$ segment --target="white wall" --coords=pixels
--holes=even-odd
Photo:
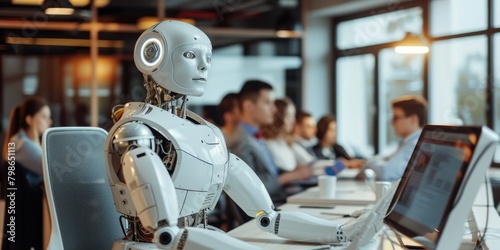
[[[205,95],[198,97],[189,97],[189,105],[217,105],[225,95],[230,92],[238,92],[245,81],[251,79],[256,79],[265,81],[272,85],[277,98],[284,97],[285,93],[285,70],[299,68],[301,64],[301,58],[292,56],[244,56],[240,54],[241,50],[232,47],[227,49],[219,51],[214,51],[211,67],[209,72]]]

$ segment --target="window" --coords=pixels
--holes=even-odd
[[[499,13],[500,13],[500,0],[494,0],[493,3],[493,7],[494,11],[492,12],[497,13],[493,15],[494,20],[494,27],[500,27],[500,14],[496,14]]]
[[[485,30],[487,27],[488,14],[487,7],[487,0],[435,0],[430,2],[430,32],[432,36],[439,36],[470,32],[474,31]]]
[[[475,36],[435,42],[431,48],[432,54],[430,54],[430,89],[429,104],[431,107],[430,122],[440,124],[449,124],[480,125],[486,124],[485,111],[486,99],[485,95],[486,89],[486,72],[487,64],[486,60],[487,52],[486,36]]]
[[[383,14],[375,15],[343,22],[338,25],[337,30],[337,47],[340,49],[346,49],[390,42],[402,40],[401,39],[405,36],[406,32],[421,33],[422,27],[422,11],[420,7],[400,10]]]
[[[372,137],[374,126],[366,126],[374,123],[374,110],[373,106],[374,100],[374,66],[375,60],[372,54],[363,55],[340,58],[337,63],[337,96],[336,100],[338,109],[337,110],[337,141],[344,146],[359,149],[358,155],[369,155],[374,153],[374,142]]]
[[[354,101],[346,98],[354,98],[343,91],[347,82],[367,74],[365,68],[357,68],[364,72],[359,76],[345,76],[356,69],[348,69],[346,65],[353,67],[361,67],[351,61],[356,60],[352,53],[374,57],[374,79],[361,90],[361,96],[374,95],[367,99],[373,103],[373,120],[367,120],[367,128],[361,128],[357,125],[341,124],[338,128],[339,137],[352,134],[343,130],[355,130],[371,131],[368,135],[371,139],[366,139],[374,149],[374,153],[389,151],[400,139],[394,134],[390,120],[391,114],[390,101],[396,97],[409,94],[422,96],[429,100],[429,123],[442,124],[485,125],[490,126],[500,133],[500,19],[500,18],[500,0],[426,0],[401,2],[391,11],[387,6],[377,10],[371,10],[342,17],[333,20],[336,25],[336,45],[338,49],[334,55],[337,65],[335,81],[338,119],[346,115],[344,109],[349,105],[353,105]],[[403,38],[405,32],[421,33],[428,38],[430,50],[427,55],[398,55],[393,52],[393,43]],[[488,65],[488,55],[493,55],[493,65]],[[493,21],[492,27],[487,26],[489,18]],[[487,100],[487,93],[491,93],[493,98]],[[492,107],[492,114],[486,112],[488,107]],[[424,31],[423,27],[428,27],[428,34]],[[491,2],[493,10],[487,9]],[[493,46],[489,46],[488,41],[493,41]],[[356,84],[354,88],[358,88],[363,84]],[[362,115],[368,115],[366,109]]]
[[[379,103],[381,112],[379,113],[380,133],[380,152],[395,150],[400,139],[394,133],[390,120],[392,116],[391,101],[404,95],[414,95],[423,96],[423,74],[424,56],[412,54],[396,54],[393,48],[382,49],[379,56],[379,83],[380,87],[379,94]]]
[[[493,107],[494,117],[494,128],[497,133],[500,133],[500,33],[494,34],[494,68],[493,72],[494,76],[494,90],[493,95],[494,103]]]

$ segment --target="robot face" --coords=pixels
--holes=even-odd
[[[212,52],[210,39],[203,32],[194,26],[183,22],[168,20],[159,23],[144,31],[137,41],[134,51],[134,60],[137,67],[143,74],[152,76],[155,82],[165,89],[178,94],[199,96],[203,95],[207,78],[207,72],[210,65]]]
[[[212,53],[211,51],[211,47],[206,44],[188,44],[177,47],[172,53],[173,71],[173,78],[177,85],[190,90],[192,95],[200,96],[204,93],[208,72],[210,66]]]

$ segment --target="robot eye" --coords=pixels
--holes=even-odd
[[[183,55],[184,57],[190,59],[194,59],[196,57],[194,53],[191,51],[186,51],[188,52],[184,52]]]
[[[160,53],[159,52],[160,49],[157,43],[152,42],[152,43],[147,44],[143,52],[145,60],[149,62],[149,63],[153,62],[158,58]]]
[[[207,56],[206,59],[207,63],[211,63],[211,56]]]

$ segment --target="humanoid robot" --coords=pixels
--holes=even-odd
[[[273,204],[263,184],[250,167],[240,159],[227,151],[223,135],[219,129],[186,108],[187,95],[200,96],[204,93],[211,57],[211,41],[201,30],[189,24],[177,21],[163,21],[146,30],[139,38],[135,46],[134,58],[137,68],[143,73],[147,95],[145,102],[134,102],[113,108],[114,124],[107,139],[105,152],[110,184],[116,208],[128,222],[125,239],[115,241],[113,249],[149,249],[153,246],[163,249],[251,249],[255,247],[219,232],[207,229],[207,211],[214,208],[222,192],[226,192],[248,215],[255,218],[260,229],[291,240],[322,243],[348,242],[356,235],[359,225],[343,225],[297,212],[275,211]]]

